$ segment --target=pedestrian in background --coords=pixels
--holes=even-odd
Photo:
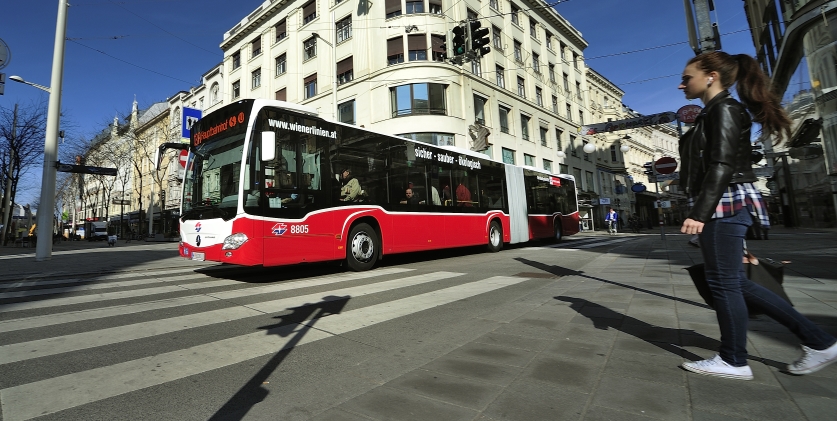
[[[615,234],[617,230],[618,215],[613,208],[608,208],[608,212],[605,217],[605,221],[608,229],[608,233]]]
[[[743,54],[733,56],[724,52],[714,51],[691,58],[683,72],[680,86],[687,99],[699,99],[706,105],[680,143],[681,169],[680,183],[693,205],[687,219],[682,224],[681,233],[699,235],[707,282],[711,290],[721,334],[720,354],[708,360],[682,363],[685,370],[701,374],[736,379],[750,380],[754,377],[747,363],[746,337],[749,307],[757,309],[790,329],[802,342],[803,357],[786,367],[791,374],[811,374],[837,360],[837,340],[796,311],[789,303],[770,291],[750,281],[746,276],[742,261],[745,235],[755,216],[766,228],[769,224],[766,205],[759,191],[753,184],[757,179],[751,169],[750,156],[750,133],[752,120],[760,123],[764,132],[777,138],[779,143],[790,134],[790,120],[781,107],[778,97],[770,90],[769,81],[753,58]],[[729,95],[728,90],[734,83],[741,103]]]

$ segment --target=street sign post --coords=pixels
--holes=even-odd
[[[671,174],[676,170],[677,166],[677,162],[674,158],[670,157],[662,157],[655,162],[654,167],[655,171],[661,174]]]
[[[98,167],[90,166],[77,165],[65,164],[59,162],[55,165],[58,172],[64,172],[99,175],[112,176],[117,176],[117,169],[115,168]]]
[[[202,116],[201,110],[184,107],[183,109],[182,128],[182,138],[190,138],[190,130],[193,124],[199,120]]]

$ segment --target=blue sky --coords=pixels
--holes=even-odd
[[[135,95],[141,108],[166,99],[178,92],[197,85],[202,74],[224,58],[219,46],[224,33],[261,4],[263,0],[75,0],[68,12],[62,103],[62,126],[70,138],[91,137],[111,122],[116,114],[123,115],[129,111]],[[555,9],[582,33],[589,46],[584,52],[587,64],[625,90],[624,103],[643,114],[673,111],[688,103],[676,88],[684,63],[694,55],[687,43],[683,2],[672,0],[569,0],[556,5]],[[0,19],[0,36],[12,50],[11,63],[2,71],[42,85],[50,85],[55,26],[58,2],[53,0],[6,1]],[[733,53],[754,53],[741,1],[715,1],[724,50]],[[49,100],[41,90],[6,80],[5,96],[0,96],[3,107]],[[21,192],[18,203],[35,200],[41,169],[29,170],[30,188]],[[617,54],[647,48],[644,52]],[[681,44],[660,48],[652,48],[676,43]]]

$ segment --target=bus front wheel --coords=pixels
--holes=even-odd
[[[557,243],[561,241],[563,237],[562,227],[561,224],[561,220],[559,219],[555,221],[554,228],[554,234],[553,241]]]
[[[491,222],[488,234],[488,242],[487,247],[489,252],[499,252],[503,247],[503,237],[502,230],[499,223],[495,221]]]
[[[369,225],[365,223],[360,223],[352,228],[349,235],[347,243],[347,263],[350,269],[354,271],[363,271],[371,269],[377,261],[378,255],[378,237],[376,231]]]

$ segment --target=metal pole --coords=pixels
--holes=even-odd
[[[2,232],[0,235],[0,244],[5,244],[6,235],[9,229],[12,212],[11,205],[11,194],[13,181],[12,176],[14,170],[15,150],[14,146],[16,139],[16,129],[18,108],[18,104],[15,104],[13,117],[12,140],[12,146],[10,149],[10,158],[8,176],[6,180],[6,184],[3,208]]]
[[[786,192],[789,205],[788,207],[791,214],[791,222],[789,225],[786,220],[785,225],[788,227],[797,227],[801,226],[799,220],[795,197],[795,193],[793,187],[793,180],[792,180],[787,158],[787,152],[781,155]]]
[[[655,189],[657,196],[657,203],[659,223],[660,228],[661,238],[664,242],[666,239],[665,234],[664,223],[663,210],[661,200],[661,195],[659,189],[659,183],[655,181]]]
[[[332,78],[333,105],[334,119],[335,121],[339,121],[338,110],[337,83],[337,56],[336,52],[337,40],[337,31],[335,17],[335,13],[336,12],[332,11],[331,16],[331,22],[332,28],[334,28],[331,47],[332,53],[332,61],[334,64],[334,74]]]
[[[52,247],[53,210],[55,202],[56,171],[55,164],[57,160],[58,138],[63,74],[64,52],[66,30],[67,6],[66,0],[59,0],[57,17],[52,70],[45,142],[42,184],[37,218],[38,224],[37,231],[38,239],[36,249],[36,261],[42,261],[51,259]]]
[[[147,215],[148,223],[148,232],[149,236],[153,234],[153,217],[154,195],[154,190],[155,180],[153,174],[150,187],[149,210]]]
[[[696,20],[697,20],[699,43],[700,53],[715,51],[714,33],[711,22],[709,6],[709,0],[694,0]]]

